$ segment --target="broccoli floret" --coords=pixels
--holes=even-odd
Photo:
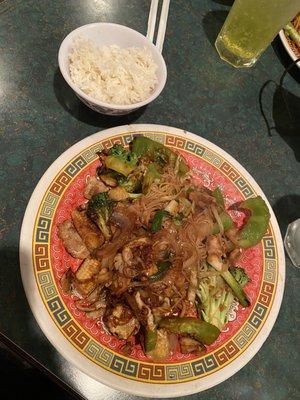
[[[141,166],[137,166],[133,172],[126,178],[124,177],[118,180],[119,185],[123,187],[128,193],[141,193],[142,189],[142,185],[144,172],[144,168]]]
[[[127,155],[127,151],[122,145],[118,144],[114,144],[108,151],[108,155],[119,156],[126,157]]]
[[[245,292],[244,291],[242,286],[237,281],[228,269],[223,267],[227,267],[228,266],[223,264],[222,260],[218,259],[218,257],[214,255],[209,255],[207,259],[208,264],[218,271],[219,271],[222,277],[232,290],[235,296],[243,307],[247,307],[251,304]]]
[[[232,293],[226,286],[223,280],[220,276],[212,276],[202,280],[196,293],[201,303],[201,315],[204,320],[209,323],[216,326],[220,330],[222,330],[228,320],[228,312],[233,301],[234,301],[234,297]]]
[[[240,285],[243,288],[247,283],[251,281],[244,269],[240,267],[233,267],[229,269],[231,273],[235,279]]]
[[[90,218],[95,222],[103,234],[106,240],[110,239],[111,235],[110,229],[107,225],[110,216],[115,202],[109,198],[106,192],[96,194],[89,200],[87,209],[87,213]]]
[[[115,144],[109,151],[107,156],[104,161],[106,168],[117,172],[122,175],[127,176],[134,170],[136,165],[138,161],[138,157],[133,153],[127,150],[120,144]]]

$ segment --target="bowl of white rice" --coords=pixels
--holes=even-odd
[[[95,111],[103,114],[116,115],[125,115],[152,102],[162,91],[166,83],[167,73],[165,62],[161,54],[152,42],[140,33],[128,27],[111,23],[94,23],[79,27],[70,33],[63,41],[59,49],[58,60],[60,70],[64,78],[82,102]]]

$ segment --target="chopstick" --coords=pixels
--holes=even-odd
[[[157,37],[156,40],[156,46],[160,52],[162,52],[165,35],[169,10],[170,0],[163,0],[163,3],[160,18]],[[158,7],[158,0],[152,0],[149,13],[148,23],[147,38],[153,43],[156,22]]]
[[[159,26],[157,38],[156,43],[156,45],[159,51],[162,52],[165,35],[167,22],[169,9],[170,0],[163,0],[162,12],[161,13]]]
[[[157,15],[158,7],[158,0],[152,0],[151,3],[148,20],[148,24],[147,37],[152,43],[153,41],[155,28]]]

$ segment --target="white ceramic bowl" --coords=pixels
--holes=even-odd
[[[288,41],[286,37],[283,28],[279,33],[280,38],[286,50],[290,56],[293,61],[295,61],[297,58],[296,54],[295,54],[290,46]],[[299,70],[300,68],[300,61],[295,64],[298,66]]]
[[[94,23],[82,26],[76,29],[66,36],[60,47],[58,55],[58,62],[61,73],[66,81],[82,102],[95,111],[103,114],[116,115],[122,115],[127,114],[135,110],[152,102],[161,92],[165,86],[167,75],[167,71],[165,62],[162,56],[153,43],[140,33],[128,27],[111,23]],[[150,51],[154,61],[158,65],[157,74],[158,82],[152,94],[146,100],[136,103],[128,105],[119,105],[107,103],[97,100],[86,94],[74,84],[70,77],[69,70],[69,54],[72,48],[74,39],[80,35],[86,37],[94,44],[100,47],[106,45],[117,45],[122,48],[131,47],[137,47],[146,48]]]

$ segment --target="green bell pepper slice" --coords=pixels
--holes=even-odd
[[[144,345],[145,353],[147,354],[154,350],[156,346],[157,340],[157,331],[156,329],[152,330],[145,328],[143,334],[144,332]]]
[[[169,164],[174,166],[176,162],[178,156],[172,151],[166,147],[162,144],[149,138],[142,136],[138,136],[133,139],[131,146],[131,151],[138,157],[143,157],[158,164],[162,166]],[[182,158],[179,163],[178,170],[178,175],[184,175],[190,169]]]
[[[215,198],[217,205],[218,205],[224,209],[225,208],[225,204],[223,195],[221,191],[220,187],[216,187],[212,192],[212,196]]]
[[[170,214],[165,210],[160,210],[156,212],[152,220],[151,225],[151,232],[154,233],[158,232],[162,227],[163,218],[170,217]]]
[[[200,342],[206,345],[212,344],[218,337],[221,331],[215,326],[199,319],[190,317],[166,317],[161,319],[159,323],[159,327],[167,330],[174,333],[178,334],[189,335]]]
[[[239,236],[238,245],[243,248],[251,247],[255,245],[260,242],[263,236],[267,230],[270,218],[270,213],[268,208],[264,200],[259,196],[247,199],[240,204],[239,208],[249,210],[251,214],[248,220],[239,232]]]
[[[225,211],[220,214],[220,218],[225,231],[226,231],[232,227],[233,223],[233,221],[231,217]],[[214,223],[212,233],[214,235],[219,233],[220,231],[218,223]]]

